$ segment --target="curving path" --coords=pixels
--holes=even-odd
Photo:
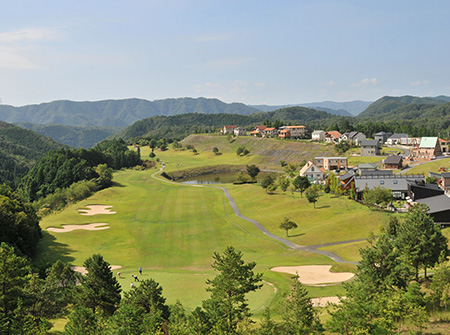
[[[278,236],[271,233],[263,226],[257,221],[253,219],[248,218],[241,213],[236,204],[234,200],[230,194],[227,188],[223,187],[216,186],[212,186],[189,184],[182,184],[171,181],[164,179],[159,178],[155,175],[162,172],[164,168],[160,168],[160,170],[152,174],[151,177],[160,181],[178,185],[182,185],[200,187],[207,187],[221,189],[230,203],[235,214],[239,217],[251,223],[259,229],[262,233],[271,238],[283,244],[292,249],[315,253],[323,255],[328,257],[334,261],[340,263],[345,263],[358,264],[358,262],[353,262],[345,260],[336,254],[328,251],[320,250],[316,250],[319,248],[333,245],[350,243],[354,242],[365,241],[365,239],[356,240],[352,240],[330,243],[314,245],[310,246],[302,246],[295,243],[284,238]]]

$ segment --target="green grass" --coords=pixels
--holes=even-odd
[[[245,260],[257,262],[255,270],[262,273],[265,281],[275,286],[265,284],[262,290],[250,295],[250,305],[257,320],[261,315],[264,307],[276,304],[281,298],[281,294],[289,289],[291,275],[269,271],[272,267],[297,265],[334,264],[332,260],[322,255],[292,250],[266,236],[250,223],[235,216],[229,203],[221,190],[210,187],[195,187],[156,180],[150,177],[157,169],[145,171],[121,171],[114,174],[115,186],[101,191],[86,200],[67,207],[61,212],[47,216],[40,222],[45,234],[39,246],[39,258],[46,258],[52,261],[59,259],[79,266],[94,253],[99,253],[112,265],[122,265],[119,281],[125,291],[129,289],[133,274],[137,274],[139,265],[143,267],[143,278],[153,278],[160,283],[169,305],[179,299],[188,310],[192,310],[208,297],[205,281],[215,275],[211,265],[213,252],[222,252],[228,244],[243,252]],[[288,192],[269,195],[258,185],[227,185],[241,212],[246,216],[257,220],[273,233],[285,237],[285,232],[278,227],[285,215],[299,224],[299,228],[291,231],[289,239],[301,245],[309,245],[367,238],[371,231],[377,232],[380,225],[387,220],[387,214],[369,210],[365,207],[347,199],[323,194],[316,204],[316,209],[303,198]],[[206,142],[195,145],[200,154],[195,156],[191,151],[156,151],[157,156],[166,164],[165,171],[219,164],[231,164],[242,165],[264,161],[267,156],[262,155],[274,145],[278,145],[294,154],[302,148],[312,148],[309,142],[250,139],[238,140],[230,144],[225,137],[204,136]],[[75,231],[68,233],[50,233],[44,230],[49,227],[59,227],[63,224],[99,223],[108,223],[110,229],[99,231]],[[80,216],[76,210],[90,204],[112,205],[116,215]],[[351,261],[359,258],[357,244],[337,245],[325,248]],[[324,287],[308,287],[310,297],[328,296],[345,293],[341,284]],[[249,157],[237,157],[232,148],[239,145],[245,140],[252,153]],[[209,149],[215,142],[223,154],[217,156]],[[142,155],[148,157],[149,148],[141,148]],[[262,142],[265,148],[255,149]],[[319,151],[318,155],[326,155]]]
[[[441,173],[440,168],[442,165],[445,169],[445,171],[449,171],[450,167],[450,157],[447,157],[447,158],[436,160],[414,166],[408,172],[408,174],[423,174],[427,177],[428,176],[428,172],[432,172]]]

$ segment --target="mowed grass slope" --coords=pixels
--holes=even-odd
[[[119,280],[124,290],[129,289],[133,274],[138,274],[138,266],[144,267],[143,278],[153,278],[161,284],[169,304],[179,299],[189,311],[201,305],[201,301],[208,297],[205,281],[214,275],[211,265],[213,252],[221,252],[230,245],[243,252],[245,261],[256,261],[256,272],[262,272],[267,283],[259,292],[250,295],[251,307],[258,317],[266,306],[273,304],[280,299],[280,294],[288,289],[291,276],[270,271],[275,266],[334,264],[331,259],[317,254],[291,250],[264,235],[250,223],[235,216],[222,190],[212,187],[197,187],[166,182],[150,177],[157,169],[146,171],[121,171],[114,174],[115,186],[97,193],[84,201],[68,207],[61,212],[44,218],[41,223],[43,229],[69,224],[107,223],[111,228],[99,231],[78,230],[67,233],[45,233],[39,251],[39,258],[61,259],[79,266],[94,253],[100,253],[112,265],[121,265]],[[388,219],[385,213],[371,212],[367,208],[347,199],[324,195],[320,197],[315,209],[305,199],[287,192],[269,195],[258,185],[226,185],[242,213],[248,217],[258,220],[269,230],[278,236],[285,236],[285,232],[279,229],[280,222],[287,215],[299,224],[299,228],[290,232],[289,239],[301,245],[311,245],[357,239],[366,239],[371,231],[377,232],[380,225]],[[207,165],[232,164],[237,165],[256,164],[261,168],[281,169],[279,161],[298,163],[309,157],[334,155],[331,147],[300,141],[287,141],[253,138],[239,138],[230,144],[225,136],[200,135],[188,137],[199,152],[197,156],[190,151],[155,151],[158,158],[166,164],[165,171],[194,168]],[[116,215],[80,216],[76,209],[93,204],[112,205]],[[349,260],[359,260],[357,243],[340,246],[326,247]],[[309,287],[310,296],[315,297],[344,294],[342,285],[328,287]],[[238,157],[234,151],[240,145],[245,145],[252,152],[248,156]],[[141,149],[142,158],[147,158],[150,151],[149,147]],[[276,148],[280,151],[272,156],[263,154]],[[215,155],[212,150],[216,145],[223,155]]]
[[[96,231],[78,230],[66,233],[46,233],[39,250],[40,258],[46,258],[52,261],[59,258],[81,266],[86,258],[95,253],[100,253],[112,265],[122,265],[120,283],[125,290],[129,288],[132,274],[137,274],[138,267],[142,266],[144,270],[143,278],[155,278],[164,287],[164,294],[170,303],[174,303],[178,298],[188,309],[193,309],[208,297],[205,281],[213,276],[211,265],[213,252],[222,252],[229,244],[244,252],[244,260],[257,262],[257,271],[266,273],[265,279],[282,288],[287,286],[286,276],[273,273],[269,270],[272,266],[307,264],[321,264],[330,262],[327,258],[318,255],[289,250],[259,233],[251,224],[232,215],[231,207],[224,198],[221,190],[213,188],[202,188],[170,184],[152,179],[150,175],[154,171],[123,171],[114,174],[117,186],[99,192],[87,200],[68,207],[60,213],[43,218],[41,225],[44,230],[49,227],[59,227],[63,224],[81,224],[101,222],[108,223],[111,229]],[[252,308],[257,311],[262,311],[263,307],[269,305],[275,297],[274,287],[265,284],[264,289],[251,297]],[[117,214],[108,215],[83,216],[78,214],[77,209],[90,204],[112,205]]]

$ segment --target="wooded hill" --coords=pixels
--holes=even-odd
[[[74,126],[51,124],[53,125],[47,125],[28,123],[18,123],[17,125],[23,128],[29,129],[37,133],[53,139],[68,146],[78,148],[85,148],[87,149],[92,147],[106,138],[121,131],[121,128],[111,127],[88,127]]]
[[[156,116],[139,121],[123,130],[122,132],[114,136],[126,139],[142,137],[165,138],[170,138],[181,139],[193,133],[215,132],[225,125],[235,125],[248,127],[263,123],[268,121],[271,122],[281,121],[286,124],[290,123],[295,124],[322,124],[327,125],[340,120],[338,116],[335,116],[325,112],[301,107],[290,107],[288,108],[282,108],[272,112],[260,112],[249,115],[225,114],[208,114],[192,113],[167,117],[165,116]]]
[[[366,110],[356,117],[356,120],[364,121],[373,120],[377,120],[377,122],[394,123],[426,128],[436,134],[447,132],[450,125],[450,97],[441,96],[434,98],[422,98],[410,96],[404,96],[402,97],[384,97],[371,104]]]
[[[45,137],[34,132],[0,121],[0,184],[5,183],[12,185],[17,185],[20,180],[31,168],[35,163],[49,151],[64,147],[64,145],[53,140]]]
[[[258,112],[258,110],[241,103],[235,103],[227,104],[217,99],[197,98],[180,98],[178,99],[169,99],[150,101],[141,99],[108,100],[92,102],[57,101],[35,105],[31,105],[20,107],[16,107],[4,105],[0,105],[0,120],[12,123],[26,122],[40,124],[58,124],[78,126],[123,127],[128,126],[139,120],[153,116],[160,115],[168,116],[177,114],[194,113],[216,114],[221,113],[246,115]]]

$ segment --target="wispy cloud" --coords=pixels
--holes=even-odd
[[[206,63],[206,67],[212,69],[226,69],[238,67],[245,65],[249,61],[246,59],[242,59],[236,58],[238,59],[232,58],[228,58],[230,59],[222,59],[209,62]]]
[[[47,28],[30,28],[20,30],[0,33],[0,68],[7,69],[33,69],[39,66],[32,60],[32,52],[37,49],[39,41],[45,40],[58,39],[63,35],[58,30]]]
[[[255,84],[254,82],[254,86],[259,87],[263,87],[267,84],[264,82],[256,82]]]
[[[33,41],[53,39],[60,38],[62,33],[54,29],[46,28],[30,28],[28,29],[24,29],[15,31],[0,33],[0,43],[12,43],[24,41]]]
[[[426,85],[430,84],[430,81],[426,80],[422,80],[424,81],[416,81],[410,82],[410,86],[414,86],[412,87],[417,86]]]
[[[326,85],[327,87],[331,87],[336,85],[337,84],[333,81],[331,80],[327,82]]]
[[[198,36],[194,39],[198,42],[212,42],[223,41],[228,40],[232,38],[232,35],[224,33],[222,34],[210,34],[208,35]]]
[[[357,83],[353,83],[349,86],[352,87],[362,87],[373,86],[377,84],[377,79],[375,78],[370,78],[372,79],[366,78]]]

